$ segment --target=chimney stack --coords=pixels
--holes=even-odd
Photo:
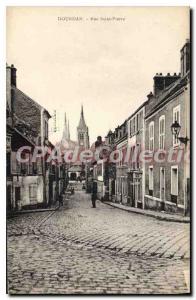
[[[187,39],[185,44],[182,48],[180,52],[181,54],[181,73],[182,77],[186,75],[186,74],[190,69],[190,41],[191,40]]]
[[[12,63],[11,68],[11,85],[15,86],[16,88],[17,84],[16,86],[17,81],[17,77],[16,74],[17,70]]]
[[[148,100],[152,99],[154,96],[152,92],[150,92],[147,96]]]
[[[157,72],[153,79],[154,81],[154,95],[157,96],[166,88],[180,78],[180,76],[175,73],[172,75],[169,73],[168,72],[166,76],[161,75],[163,74],[162,73],[158,74]]]

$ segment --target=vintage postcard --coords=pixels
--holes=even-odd
[[[177,295],[190,293],[190,218],[191,214],[190,127],[191,104],[190,97],[190,55],[191,51],[190,28],[190,7],[39,7],[7,6],[6,27],[7,50],[6,57],[6,148],[7,170],[6,190],[7,224],[7,293],[11,295],[52,295],[104,295],[108,294],[129,295]]]

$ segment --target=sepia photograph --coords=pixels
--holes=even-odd
[[[191,11],[190,6],[93,6],[6,6],[6,60],[4,66],[6,70],[6,247],[6,293],[12,295],[189,295],[191,291],[191,236],[190,232],[191,216],[191,98],[191,37],[190,33]]]

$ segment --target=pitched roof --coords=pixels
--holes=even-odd
[[[68,172],[81,172],[82,170],[81,166],[77,165],[75,165],[71,166],[68,170]]]
[[[42,108],[46,114],[47,114],[50,119],[51,117],[51,116],[49,112],[42,106],[38,103],[23,92],[19,89],[13,86],[11,87],[14,88],[16,92],[15,96],[19,98],[22,97],[27,99],[33,103],[41,112]]]

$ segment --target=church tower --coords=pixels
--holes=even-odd
[[[80,146],[86,148],[84,149],[89,149],[89,137],[88,128],[85,122],[84,117],[83,106],[82,104],[81,111],[81,112],[79,124],[77,128],[78,144]]]

